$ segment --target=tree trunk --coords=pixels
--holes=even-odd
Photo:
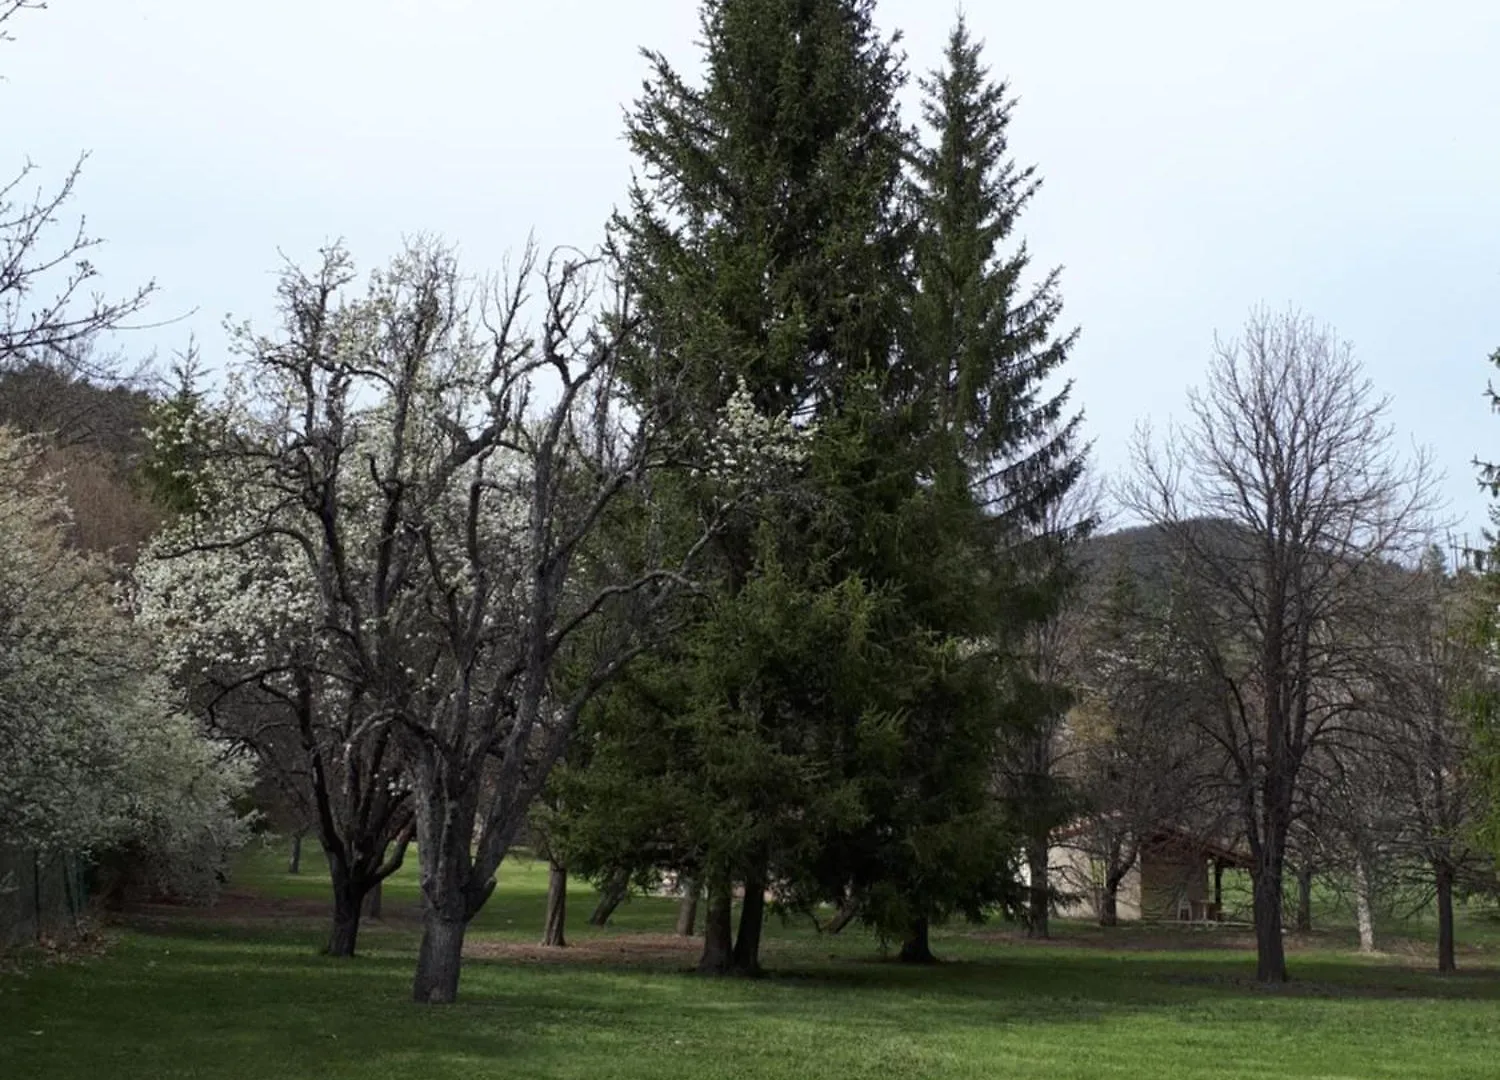
[[[1312,929],[1311,901],[1313,874],[1311,868],[1307,866],[1301,866],[1298,871],[1297,876],[1298,898],[1295,927],[1298,933],[1310,933]]]
[[[430,907],[424,917],[424,928],[413,986],[413,999],[420,1004],[452,1004],[456,999],[459,981],[463,943],[467,924],[463,919],[433,911]]]
[[[764,920],[766,884],[763,875],[757,875],[746,883],[740,917],[739,927],[733,950],[733,968],[736,973],[743,975],[757,976],[761,974],[759,956]]]
[[[930,949],[930,929],[928,919],[920,916],[913,922],[903,943],[899,955],[899,961],[903,963],[922,964],[935,964],[938,960]]]
[[[1438,971],[1447,974],[1456,971],[1453,899],[1454,873],[1452,866],[1443,861],[1434,866],[1438,917]]]
[[[1099,924],[1103,927],[1114,927],[1118,925],[1118,895],[1119,881],[1112,884],[1107,881],[1100,893],[1099,916]]]
[[[627,896],[629,885],[629,875],[622,873],[615,873],[606,879],[598,901],[588,920],[591,926],[602,927],[606,926],[611,916]]]
[[[1282,914],[1282,881],[1278,866],[1266,865],[1267,859],[1259,858],[1253,874],[1253,917],[1255,924],[1257,951],[1257,980],[1264,983],[1281,983],[1287,981]]]
[[[691,937],[695,935],[700,889],[696,880],[688,880],[679,904],[676,926],[676,935],[684,937]]]
[[[1223,877],[1224,865],[1221,860],[1216,859],[1214,863],[1213,878],[1213,901],[1216,914],[1216,919],[1222,921],[1224,916],[1223,911]]]
[[[293,833],[291,838],[292,844],[286,872],[291,875],[300,874],[300,868],[303,840],[306,830],[298,830]]]
[[[341,859],[330,856],[329,861],[334,903],[333,923],[324,953],[329,956],[343,958],[353,957],[355,952],[365,891],[354,880]]]
[[[1028,844],[1028,861],[1029,877],[1027,923],[1027,935],[1033,938],[1049,938],[1049,863],[1048,833],[1032,838]]]
[[[1372,953],[1376,951],[1376,942],[1371,893],[1371,880],[1366,860],[1361,856],[1356,858],[1354,876],[1356,916],[1359,936],[1359,951],[1363,953]]]
[[[364,916],[375,919],[382,919],[383,901],[383,882],[378,882],[366,893],[363,903],[362,911]]]
[[[542,945],[561,948],[566,946],[565,932],[567,893],[567,869],[554,860],[549,862],[549,877],[544,934]]]
[[[699,973],[719,975],[726,974],[731,970],[733,959],[732,934],[732,898],[729,883],[711,883],[708,890],[704,930],[704,945],[697,969]]]
[[[837,935],[854,919],[858,912],[858,905],[851,901],[843,905],[838,911],[825,929],[827,933]]]

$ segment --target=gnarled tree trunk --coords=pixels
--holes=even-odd
[[[413,988],[413,997],[416,1002],[424,1004],[450,1004],[456,1000],[460,974],[462,951],[467,922],[460,916],[455,918],[451,912],[437,912],[429,909],[424,916],[424,925]]]
[[[363,916],[377,920],[382,918],[383,904],[383,882],[377,882],[366,893],[362,907]]]
[[[629,887],[629,874],[622,872],[616,872],[607,879],[602,888],[599,899],[588,920],[590,926],[605,927],[613,913],[627,896]]]
[[[858,905],[851,900],[845,903],[835,914],[833,918],[823,930],[830,934],[837,935],[855,918],[858,912]]]
[[[564,948],[567,944],[565,934],[567,892],[567,868],[554,860],[549,860],[549,877],[544,934],[542,946]]]
[[[330,853],[328,858],[333,896],[333,916],[331,930],[323,951],[325,955],[342,958],[354,957],[355,953],[364,899],[368,886],[356,880],[343,860]]]

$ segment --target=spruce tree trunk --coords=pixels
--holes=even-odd
[[[429,908],[424,915],[424,927],[413,987],[413,999],[420,1004],[450,1004],[456,1000],[460,973],[462,951],[467,922],[461,917],[454,918],[452,912],[442,913]]]
[[[292,844],[286,872],[291,875],[296,875],[300,874],[303,840],[306,830],[296,830],[291,837]]]
[[[1304,865],[1298,869],[1297,878],[1298,898],[1295,927],[1298,933],[1310,933],[1312,929],[1312,921],[1311,904],[1313,873],[1310,867]]]
[[[920,964],[935,964],[937,959],[931,950],[929,920],[925,917],[919,917],[912,924],[902,945],[899,955],[899,961],[903,963]]]
[[[1355,860],[1354,879],[1356,915],[1359,939],[1359,951],[1363,953],[1372,953],[1376,951],[1376,941],[1371,892],[1371,877],[1367,863],[1363,855],[1358,855]]]
[[[1253,872],[1253,910],[1257,947],[1257,980],[1264,983],[1281,983],[1287,981],[1282,912],[1282,881],[1278,866],[1265,864],[1269,861],[1263,857],[1258,859]]]
[[[1438,919],[1438,969],[1440,973],[1446,974],[1456,972],[1456,959],[1453,904],[1454,870],[1448,863],[1440,861],[1434,865]]]
[[[688,880],[679,904],[676,926],[676,935],[683,937],[691,937],[695,935],[700,889],[696,880]]]
[[[550,859],[548,889],[544,933],[542,945],[559,948],[566,947],[565,929],[567,894],[567,868]]]
[[[1027,921],[1027,935],[1033,938],[1049,938],[1049,932],[1049,835],[1044,833],[1040,836],[1033,837],[1028,844],[1028,861],[1029,877]]]
[[[607,879],[601,891],[599,899],[588,920],[589,924],[596,927],[606,927],[611,916],[628,894],[629,876],[625,873],[614,873]]]
[[[708,889],[704,929],[704,943],[697,969],[701,974],[725,975],[731,970],[733,959],[732,935],[733,931],[731,890],[727,883],[711,883]]]
[[[382,918],[383,902],[383,882],[378,882],[366,893],[362,907],[362,912],[365,917],[376,919]]]
[[[759,957],[764,922],[766,881],[763,875],[757,875],[751,880],[746,882],[740,917],[739,927],[733,950],[733,969],[737,974],[755,976],[762,974]]]

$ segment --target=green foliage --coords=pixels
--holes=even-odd
[[[949,69],[927,87],[937,146],[925,151],[902,124],[895,101],[905,77],[892,43],[875,30],[870,0],[711,0],[703,5],[704,82],[691,86],[660,55],[628,125],[641,176],[612,235],[642,320],[631,385],[682,432],[703,428],[740,385],[764,413],[789,415],[809,432],[806,468],[779,492],[756,500],[712,548],[709,598],[684,610],[684,637],[652,657],[600,708],[559,793],[563,819],[549,826],[595,874],[626,864],[645,881],[661,871],[751,882],[769,878],[783,904],[803,910],[824,899],[858,902],[864,918],[890,934],[958,912],[974,917],[1011,899],[1016,831],[990,791],[1002,737],[1059,710],[1059,695],[1027,668],[1026,632],[1055,612],[1062,589],[1055,535],[1036,537],[1081,467],[1064,392],[1043,392],[1073,340],[1052,332],[1060,310],[1054,274],[1025,292],[1026,252],[1000,252],[1035,182],[1007,161],[1004,87],[991,88],[962,28],[954,36]],[[682,514],[698,516],[721,492],[711,481],[683,493]]]
[[[138,467],[139,481],[152,500],[174,515],[192,515],[204,509],[200,480],[211,441],[211,426],[214,420],[199,385],[200,377],[195,353],[190,351],[175,368],[177,383],[172,394],[152,404],[147,415],[146,434],[148,445]]]
[[[1477,837],[1482,846],[1500,860],[1500,693],[1494,690],[1495,676],[1500,670],[1500,601],[1500,534],[1488,533],[1490,549],[1481,560],[1483,603],[1476,605],[1470,626],[1477,644],[1485,652],[1487,680],[1472,688],[1466,704],[1474,725],[1475,738],[1470,763],[1483,794],[1486,809],[1476,829]],[[1477,461],[1480,483],[1495,499],[1500,499],[1500,463]],[[1485,392],[1493,410],[1500,411],[1500,393],[1491,382]],[[1500,502],[1490,510],[1491,524],[1500,530]],[[1500,348],[1488,357],[1491,364],[1500,369]]]

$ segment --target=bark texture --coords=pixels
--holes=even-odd
[[[567,945],[565,933],[567,897],[567,868],[554,861],[549,861],[549,879],[543,943],[544,946],[561,948]]]
[[[741,910],[739,928],[733,950],[733,969],[737,974],[755,976],[762,974],[759,956],[764,921],[766,884],[764,877],[758,877],[746,883]]]
[[[732,969],[733,949],[732,897],[728,883],[712,885],[708,891],[704,930],[704,943],[697,969],[701,974],[726,975]]]
[[[1114,927],[1118,925],[1118,882],[1114,882],[1113,886],[1108,885],[1101,891],[1100,898],[1099,922],[1102,927]]]
[[[1359,951],[1363,953],[1374,953],[1377,947],[1371,891],[1372,887],[1371,876],[1366,862],[1362,857],[1355,861],[1354,881],[1356,916],[1359,939]]]
[[[607,879],[601,891],[599,899],[588,920],[590,925],[598,927],[606,926],[611,916],[628,895],[629,881],[628,875],[616,874]]]
[[[1312,927],[1311,899],[1313,874],[1310,868],[1302,867],[1298,869],[1297,878],[1298,896],[1295,929],[1300,933],[1311,933]]]
[[[1033,938],[1046,938],[1050,937],[1049,912],[1050,903],[1048,834],[1032,838],[1027,847],[1029,878],[1027,917],[1027,934]]]
[[[700,891],[697,881],[687,881],[685,892],[680,900],[675,931],[679,937],[692,937],[696,934],[697,913]]]
[[[462,950],[466,928],[465,920],[448,918],[429,910],[424,920],[424,927],[413,988],[413,999],[420,1004],[450,1004],[456,1000],[460,974]]]
[[[1282,911],[1282,879],[1279,867],[1267,867],[1259,864],[1263,861],[1258,859],[1253,875],[1253,914],[1257,945],[1257,980],[1264,983],[1282,983],[1287,981]]]
[[[1456,956],[1454,926],[1453,893],[1455,875],[1452,866],[1441,863],[1434,867],[1438,916],[1438,969],[1440,973],[1447,974],[1456,971]]]

